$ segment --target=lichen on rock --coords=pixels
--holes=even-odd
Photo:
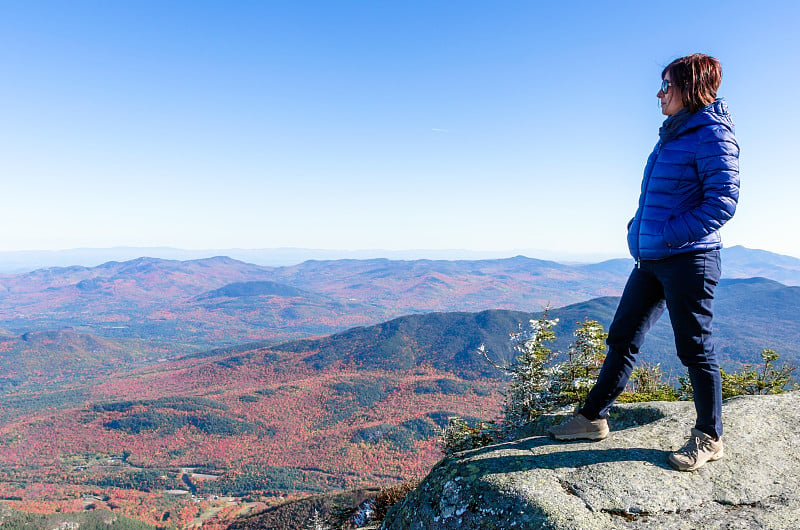
[[[600,442],[559,443],[540,435],[455,454],[439,462],[416,489],[389,511],[382,527],[387,530],[472,529],[694,529],[800,529],[800,453],[797,449],[797,434],[800,430],[800,391],[777,395],[735,397],[723,405],[725,457],[689,474],[675,471],[667,463],[667,454],[683,445],[695,418],[692,402],[661,402],[619,405],[612,411],[612,436]]]

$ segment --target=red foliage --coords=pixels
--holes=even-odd
[[[360,429],[387,424],[396,425],[439,411],[450,411],[463,416],[497,417],[501,401],[496,382],[469,382],[485,391],[453,394],[413,392],[419,383],[455,376],[428,368],[405,372],[365,371],[350,367],[314,371],[306,366],[299,354],[279,354],[258,350],[244,354],[181,361],[170,364],[168,371],[159,365],[140,369],[126,377],[111,379],[91,389],[92,401],[80,407],[64,410],[52,409],[25,415],[0,428],[0,494],[7,498],[19,497],[19,509],[44,511],[84,509],[80,495],[93,488],[84,485],[89,478],[125,467],[171,470],[167,482],[182,487],[180,468],[201,465],[219,470],[223,477],[232,478],[249,466],[283,466],[330,476],[342,489],[387,484],[423,475],[441,457],[437,437],[419,440],[404,450],[383,439],[368,443],[351,441]],[[176,430],[144,430],[136,434],[108,428],[108,422],[149,409],[155,400],[171,396],[204,398],[218,404],[215,414],[254,426],[254,431],[235,435],[207,434],[188,424]],[[196,516],[203,503],[223,501],[194,501],[165,493],[115,489],[102,492],[109,500],[95,503],[155,524],[170,504],[170,518],[186,521]],[[388,391],[377,402],[363,405],[334,391],[339,382],[386,381]],[[94,409],[92,404],[127,401],[138,401],[125,411]],[[169,419],[190,415],[194,411],[157,409]],[[231,504],[217,515],[227,519],[237,508]],[[194,479],[199,494],[210,479]],[[279,495],[291,492],[274,488],[260,493]],[[127,454],[124,464],[110,457]],[[15,489],[11,481],[29,486]],[[349,415],[336,416],[349,406]]]

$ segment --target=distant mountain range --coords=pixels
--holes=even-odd
[[[412,261],[368,260],[312,261],[290,267],[268,268],[221,257],[192,261],[175,261],[144,257],[125,262],[111,262],[95,267],[71,267],[42,269],[23,274],[0,277],[0,328],[12,334],[73,328],[81,332],[112,338],[137,339],[175,344],[178,353],[257,340],[279,340],[331,333],[359,325],[376,324],[404,314],[438,311],[478,311],[490,308],[537,310],[549,304],[562,304],[619,292],[623,280],[612,267],[607,271],[594,267],[567,265],[521,257],[486,261]]]
[[[474,251],[454,249],[433,249],[391,250],[381,249],[359,250],[342,250],[295,248],[291,247],[258,249],[241,249],[237,248],[192,250],[167,247],[114,247],[110,248],[83,248],[58,250],[0,251],[0,273],[21,273],[41,268],[70,266],[77,265],[91,267],[111,261],[128,261],[144,256],[183,261],[204,259],[216,256],[226,256],[245,262],[271,267],[293,265],[312,260],[362,260],[380,258],[410,261],[422,259],[437,260],[476,260],[499,259],[517,255],[536,256],[543,259],[570,262],[593,262],[614,257],[608,253],[569,253],[530,249],[522,249],[514,251]]]
[[[214,249],[192,250],[164,247],[116,247],[112,248],[90,248],[44,251],[0,251],[0,274],[21,273],[43,268],[79,266],[92,267],[113,261],[124,262],[147,256],[166,260],[195,261],[217,256],[227,256],[236,260],[268,267],[290,266],[309,261],[368,260],[380,258],[395,261],[475,261],[504,259],[515,255],[534,256],[540,259],[565,263],[592,263],[603,261],[629,263],[629,258],[612,259],[610,255],[602,256],[596,253],[559,253],[542,250],[520,250],[513,253],[496,251],[438,250],[358,250],[354,251],[294,248],[252,249]],[[763,276],[792,285],[798,284],[798,258],[736,246],[724,250],[726,273],[733,277]],[[760,266],[765,267],[761,272],[757,272]]]
[[[67,329],[79,334],[120,341],[119,350],[129,349],[132,339],[140,352],[132,357],[115,355],[116,360],[138,362],[162,358],[174,358],[201,351],[252,342],[273,343],[340,332],[354,327],[377,325],[402,316],[428,313],[479,312],[496,309],[536,313],[547,307],[581,306],[599,297],[618,296],[632,265],[630,260],[614,260],[593,264],[565,264],[522,257],[474,261],[393,261],[388,259],[313,261],[287,267],[263,267],[224,257],[187,261],[141,258],[123,262],[111,262],[95,267],[55,267],[14,275],[0,276],[0,338],[15,339],[29,332],[49,332]],[[745,276],[754,272],[800,285],[800,259],[736,247],[725,251],[725,268],[729,276]],[[791,304],[778,313],[770,302],[784,286],[774,285],[773,292],[761,285],[764,300],[740,296],[732,314],[741,315],[747,306],[759,315],[758,327],[734,318],[730,324],[738,346],[772,343],[764,338],[767,331],[780,335],[782,329],[793,329],[791,324],[777,328],[768,324],[791,312]],[[666,328],[654,332],[650,343],[655,351],[669,351],[672,341],[658,338],[669,334]],[[593,309],[596,318],[606,325],[613,310],[601,305]],[[773,347],[787,349],[789,340],[785,336]],[[727,323],[719,319],[720,336],[725,337]],[[722,297],[719,302],[722,311],[726,303]]]
[[[0,277],[0,327],[11,333],[72,328],[88,333],[114,338],[141,338],[158,343],[170,340],[178,350],[241,342],[274,337],[303,336],[366,322],[361,308],[347,309],[355,304],[305,292],[295,287],[279,285],[272,281],[273,270],[223,257],[192,261],[176,261],[151,258],[139,258],[125,262],[111,262],[95,267],[70,267],[41,269],[23,274]]]

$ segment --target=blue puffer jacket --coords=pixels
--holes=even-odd
[[[660,139],[648,160],[645,168],[638,208],[628,227],[628,243],[631,254],[637,260],[656,260],[682,253],[720,249],[722,245],[718,230],[735,212],[739,192],[738,145],[734,135],[734,128],[724,100],[718,100],[690,115],[686,109],[667,119],[660,131]]]

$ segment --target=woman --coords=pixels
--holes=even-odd
[[[739,151],[732,122],[724,100],[715,98],[722,76],[719,60],[706,55],[695,54],[674,60],[662,71],[662,84],[657,94],[665,120],[659,132],[660,138],[646,164],[637,212],[628,225],[628,246],[637,263],[628,280],[608,334],[608,353],[596,383],[582,408],[566,423],[550,430],[551,436],[558,440],[599,440],[608,436],[607,415],[614,401],[625,388],[646,333],[667,308],[669,313],[678,356],[688,370],[693,389],[697,419],[688,441],[683,448],[669,455],[669,463],[680,471],[692,471],[723,456],[721,405],[722,400],[720,371],[712,340],[713,295],[720,276],[720,251],[722,247],[718,230],[735,212],[739,192],[738,159]]]

